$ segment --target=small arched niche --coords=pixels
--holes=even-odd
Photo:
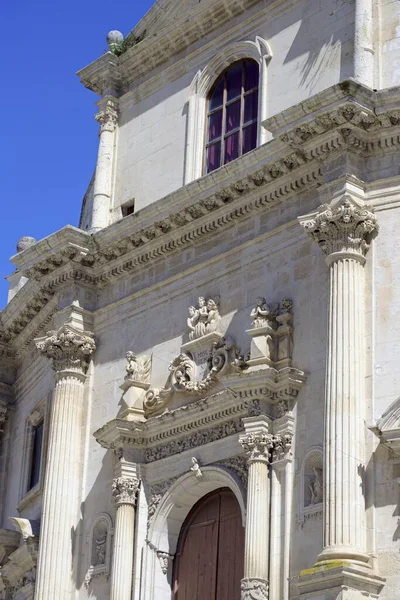
[[[323,506],[323,456],[322,449],[318,447],[310,450],[303,459],[300,475],[299,488],[300,495],[299,502],[299,519],[301,523],[310,518],[318,516],[322,516]]]
[[[111,518],[107,513],[103,513],[95,517],[88,538],[88,567],[85,579],[85,584],[87,588],[94,577],[103,576],[108,577],[110,573],[111,553],[111,542],[113,531]]]

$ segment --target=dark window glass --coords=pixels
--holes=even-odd
[[[220,141],[207,147],[207,172],[211,172],[216,169],[220,167],[221,153],[221,143]]]
[[[209,111],[214,110],[219,107],[223,105],[224,85],[225,87],[224,77],[222,77],[215,89],[213,94],[210,99],[209,104]]]
[[[244,101],[244,117],[243,121],[246,123],[257,119],[258,107],[258,90],[246,95]]]
[[[248,126],[243,129],[243,144],[242,153],[244,154],[250,151],[256,147],[257,139],[257,123],[255,122]]]
[[[239,157],[239,131],[225,138],[225,164]]]
[[[252,61],[245,62],[245,75],[244,90],[245,92],[253,89],[254,88],[258,87],[259,77],[259,68],[258,64]]]
[[[226,73],[227,102],[241,95],[242,89],[242,69],[243,71],[242,63],[238,63],[229,69]]]
[[[206,146],[205,160],[207,173],[212,171],[233,160],[256,147],[257,141],[258,119],[258,102],[259,66],[255,61],[244,60],[229,67],[218,80],[210,97],[208,103]]]
[[[222,133],[222,116],[223,112],[222,109],[210,114],[209,119],[208,130],[209,132],[208,141],[212,141],[216,139],[221,137]]]
[[[39,482],[40,475],[41,461],[42,448],[43,438],[43,421],[33,429],[33,439],[32,454],[30,470],[29,486],[29,490],[36,486]]]

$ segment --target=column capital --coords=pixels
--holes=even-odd
[[[117,126],[118,120],[118,114],[117,109],[118,103],[116,99],[110,97],[105,100],[103,105],[95,116],[96,121],[100,124],[100,134],[105,131],[113,132]]]
[[[47,332],[46,336],[35,340],[36,346],[40,353],[52,360],[52,364],[53,368],[57,373],[65,371],[72,372],[84,376],[87,370],[91,356],[96,348],[92,333],[79,330],[69,325],[64,325],[57,331],[53,331]]]
[[[256,462],[264,462],[268,464],[270,461],[270,453],[274,446],[274,435],[263,432],[250,432],[240,437],[239,442],[247,453],[249,454],[248,459],[249,464]]]
[[[241,580],[241,600],[268,600],[269,585],[267,581],[263,579],[259,578],[245,578]]]
[[[113,480],[112,487],[112,494],[114,497],[117,505],[126,504],[135,506],[137,493],[139,486],[139,480],[135,478],[118,477]]]
[[[339,202],[333,206],[327,204],[320,206],[316,215],[312,218],[301,218],[300,222],[308,236],[318,244],[327,257],[327,264],[331,263],[342,258],[352,258],[364,264],[366,254],[373,238],[377,235],[379,228],[373,206],[359,206],[350,196],[346,195]]]

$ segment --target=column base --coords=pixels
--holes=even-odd
[[[243,578],[241,581],[241,600],[268,600],[269,586],[268,581],[264,579],[260,578]]]
[[[339,560],[341,564],[347,563],[349,566],[362,567],[360,568],[370,570],[371,568],[369,555],[361,552],[355,548],[344,547],[342,546],[337,547],[333,546],[324,549],[318,557],[315,567],[332,565],[334,568]]]
[[[366,600],[367,598],[374,599],[378,598],[386,580],[383,578],[366,569],[358,568],[349,562],[341,560],[333,561],[328,561],[324,564],[317,564],[315,567],[301,571],[299,576],[292,581],[296,585],[299,595],[299,600]]]

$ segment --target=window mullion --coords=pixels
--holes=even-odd
[[[238,157],[242,155],[243,133],[244,111],[244,104],[245,70],[245,62],[243,62],[242,65],[242,75],[241,98],[240,117],[239,136],[239,140]]]
[[[226,122],[226,115],[227,93],[227,72],[224,75],[224,81],[223,104],[222,120],[221,139],[221,145],[220,166],[224,166],[225,154],[225,144]]]

